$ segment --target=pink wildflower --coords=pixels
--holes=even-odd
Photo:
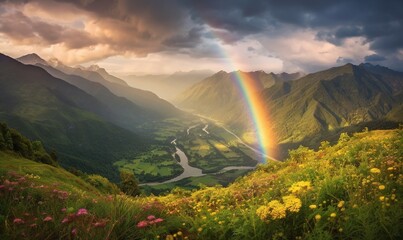
[[[159,223],[164,221],[162,218],[158,218],[154,220],[155,223]]]
[[[88,214],[88,210],[84,208],[82,208],[78,210],[76,215],[79,216],[83,215],[87,215]]]
[[[65,218],[60,222],[63,223],[68,223],[69,221],[69,219],[67,217]]]
[[[61,210],[62,212],[66,212],[67,209],[66,208],[62,208]]]
[[[96,222],[92,225],[95,227],[105,227],[107,222],[105,221],[99,221],[101,222]]]
[[[38,226],[36,225],[38,224],[34,223],[30,225],[31,228],[36,227]]]
[[[78,231],[75,227],[71,232],[72,235],[75,236],[76,236]]]
[[[48,216],[44,218],[43,221],[48,222],[53,220],[54,219],[50,216]]]
[[[0,190],[5,188],[5,185],[0,185]]]
[[[140,221],[137,225],[138,228],[143,228],[148,226],[148,222],[146,221]]]
[[[147,220],[151,221],[152,220],[156,219],[157,218],[153,215],[149,215],[147,218]]]
[[[15,218],[13,221],[14,224],[23,224],[24,222],[24,220],[20,218]]]

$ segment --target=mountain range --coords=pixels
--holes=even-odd
[[[275,133],[279,144],[294,145],[299,144],[316,145],[322,140],[343,130],[356,130],[364,125],[376,128],[381,128],[391,125],[395,126],[403,121],[403,73],[391,70],[385,67],[368,64],[355,65],[347,64],[343,66],[333,68],[299,77],[288,79],[272,73],[268,74],[262,71],[245,73],[256,82],[260,87],[255,94],[259,94],[264,101],[270,116],[265,122]],[[228,73],[221,71],[189,88],[176,98],[175,102],[179,107],[186,108],[221,121],[236,129],[243,129],[244,132],[251,131],[252,127],[241,91],[236,83],[237,72]]]
[[[10,126],[17,129],[30,138],[42,141],[47,149],[55,149],[60,157],[60,162],[63,166],[76,168],[90,173],[95,172],[116,180],[118,175],[117,171],[113,168],[112,163],[124,157],[133,156],[137,153],[144,150],[150,141],[139,135],[124,129],[112,123],[113,111],[99,100],[93,96],[61,79],[54,77],[40,67],[32,65],[26,65],[5,55],[0,54],[0,121],[5,122]]]

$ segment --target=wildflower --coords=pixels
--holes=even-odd
[[[198,232],[202,232],[203,228],[202,229],[201,227],[197,229]]]
[[[48,216],[44,218],[43,221],[46,222],[52,221],[54,219],[50,216]]]
[[[338,208],[342,208],[344,206],[345,202],[346,201],[339,201],[338,206],[337,204]]]
[[[137,225],[138,228],[144,228],[148,226],[148,222],[146,221],[140,221]]]
[[[259,207],[256,211],[256,214],[261,218],[259,219],[265,220],[269,217],[271,217],[273,219],[280,219],[285,218],[286,214],[286,208],[283,204],[276,200],[274,200],[270,202],[265,206],[263,206]]]
[[[384,196],[380,196],[379,199],[380,201],[384,201],[385,199],[385,197]]]
[[[183,233],[180,231],[178,231],[177,234],[178,236],[182,236]]]
[[[336,212],[335,214],[334,212],[330,214],[330,217],[335,218],[336,216]]]
[[[166,240],[174,240],[174,239],[173,235],[167,235],[166,238]]]
[[[62,208],[61,211],[62,212],[66,212],[68,210],[66,208]]]
[[[318,222],[321,218],[321,215],[317,214],[316,216],[315,214],[315,218]]]
[[[302,205],[302,203],[300,199],[292,195],[288,195],[290,196],[285,196],[282,198],[284,203],[285,208],[289,211],[292,212],[299,212],[300,209]]]
[[[99,221],[101,222],[96,222],[92,225],[95,227],[105,227],[107,222],[105,221]]]
[[[23,224],[24,222],[24,220],[20,218],[15,218],[13,221],[14,224]]]
[[[69,219],[67,217],[65,218],[60,222],[63,223],[68,223],[69,221]]]
[[[161,218],[158,218],[154,220],[154,223],[159,223],[165,221]]]
[[[38,224],[34,223],[29,226],[32,228],[37,227],[37,225]]]
[[[384,190],[385,188],[385,186],[384,185],[380,185],[378,188],[380,189],[378,190]]]
[[[149,215],[147,218],[147,220],[151,221],[157,218],[153,215]]]
[[[379,168],[371,168],[370,171],[372,173],[377,174],[381,172]]]
[[[72,228],[71,234],[74,236],[76,236],[78,232],[78,231],[75,227],[73,230]]]
[[[338,230],[339,232],[343,232],[343,228],[339,228]]]
[[[76,214],[76,216],[87,215],[88,214],[88,210],[84,208],[82,208],[78,210]]]
[[[308,207],[311,209],[316,209],[317,207],[317,205],[313,204]]]
[[[292,185],[288,190],[292,193],[296,193],[303,192],[307,190],[310,190],[311,188],[311,183],[308,181],[299,181],[301,182],[297,182],[293,184]]]

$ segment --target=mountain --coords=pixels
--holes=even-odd
[[[5,122],[10,126],[17,129],[30,138],[42,141],[47,149],[55,149],[60,157],[62,166],[75,167],[87,172],[97,172],[116,181],[118,174],[117,169],[113,167],[112,163],[124,157],[132,156],[142,150],[146,145],[147,141],[136,135],[109,122],[110,118],[113,114],[110,109],[97,99],[78,88],[60,79],[53,77],[42,68],[31,65],[25,65],[1,53],[0,58],[0,121]]]
[[[160,97],[167,100],[173,100],[177,95],[196,83],[211,75],[213,72],[206,70],[194,70],[189,72],[176,72],[172,74],[168,75],[140,75],[142,76],[134,75],[126,76],[124,79],[128,82],[130,86],[150,91],[156,93]]]
[[[19,61],[25,64],[35,65],[36,64],[48,65],[48,62],[41,58],[41,57],[34,53],[30,53],[32,54],[29,54],[22,56],[16,59]]]
[[[92,65],[86,68],[81,66],[77,67],[85,71],[97,72],[99,74],[106,80],[110,82],[119,84],[124,86],[128,86],[128,84],[123,80],[108,73],[105,69],[100,67],[97,65]]]
[[[403,74],[386,68],[367,64],[357,66],[350,64],[310,74],[293,81],[272,81],[273,85],[266,87],[261,87],[261,91],[254,94],[260,94],[270,115],[270,122],[267,118],[267,125],[271,127],[276,134],[280,144],[302,144],[313,145],[318,144],[323,138],[335,135],[343,130],[358,131],[364,126],[369,126],[375,128],[382,128],[390,126],[395,126],[403,121]],[[186,91],[178,99],[178,106],[194,109],[195,111],[222,121],[229,125],[249,131],[252,127],[249,122],[245,102],[240,100],[241,96],[237,87],[231,77],[235,73],[220,72],[204,80]],[[255,76],[256,81],[261,81],[259,77]]]
[[[76,75],[72,75],[66,74],[49,65],[43,65],[41,60],[38,55],[38,59],[36,59],[36,62],[32,60],[27,64],[32,64],[41,67],[54,77],[61,79],[83,90],[94,97],[106,106],[112,114],[109,118],[109,120],[119,126],[135,131],[138,124],[144,123],[145,121],[156,120],[152,117],[153,113],[142,108],[125,98],[117,96],[100,83],[94,82]],[[25,58],[18,58],[19,61],[25,63]]]
[[[135,88],[112,82],[105,79],[100,73],[81,68],[75,68],[64,65],[63,63],[56,59],[52,59],[48,61],[51,66],[67,74],[72,75],[76,75],[94,82],[100,83],[107,88],[114,94],[121,97],[124,97],[138,106],[148,111],[156,118],[161,118],[174,117],[183,113],[177,109],[170,103],[160,98],[155,94],[149,91],[142,90]]]
[[[246,72],[234,72],[228,73],[224,71],[221,71],[192,86],[177,97],[174,101],[178,106],[187,109],[195,109],[199,113],[210,116],[225,122],[231,122],[234,116],[229,114],[242,105],[244,101],[241,90],[238,84],[238,77],[240,73],[247,76],[249,80],[253,81],[258,91],[261,91],[274,85],[275,83],[280,82],[295,80],[294,77],[298,77],[302,74],[291,74],[281,73],[283,74],[265,73],[264,71]],[[246,115],[246,113],[241,113],[241,115]],[[239,116],[235,116],[237,120]]]

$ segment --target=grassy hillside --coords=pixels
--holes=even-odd
[[[403,216],[401,199],[403,195],[402,184],[403,130],[359,132],[352,136],[342,134],[337,144],[330,146],[327,142],[323,142],[319,151],[315,151],[302,147],[291,152],[289,159],[283,163],[271,163],[260,166],[257,170],[238,180],[228,187],[209,187],[194,191],[176,189],[166,196],[155,196],[134,198],[121,195],[104,195],[76,177],[53,167],[39,168],[40,164],[31,162],[6,153],[0,154],[0,197],[1,239],[20,239],[28,236],[32,239],[102,239],[106,238],[111,239],[401,239],[403,234],[401,227]]]
[[[15,128],[29,138],[35,140],[40,140],[47,149],[56,149],[60,158],[60,163],[64,166],[74,167],[90,173],[99,173],[113,180],[117,180],[118,173],[117,168],[113,167],[112,163],[126,157],[136,155],[141,149],[146,150],[146,141],[137,135],[108,122],[108,118],[113,115],[108,108],[95,98],[76,87],[51,76],[44,70],[36,66],[26,65],[4,55],[0,55],[0,121],[5,122],[11,127]]]

